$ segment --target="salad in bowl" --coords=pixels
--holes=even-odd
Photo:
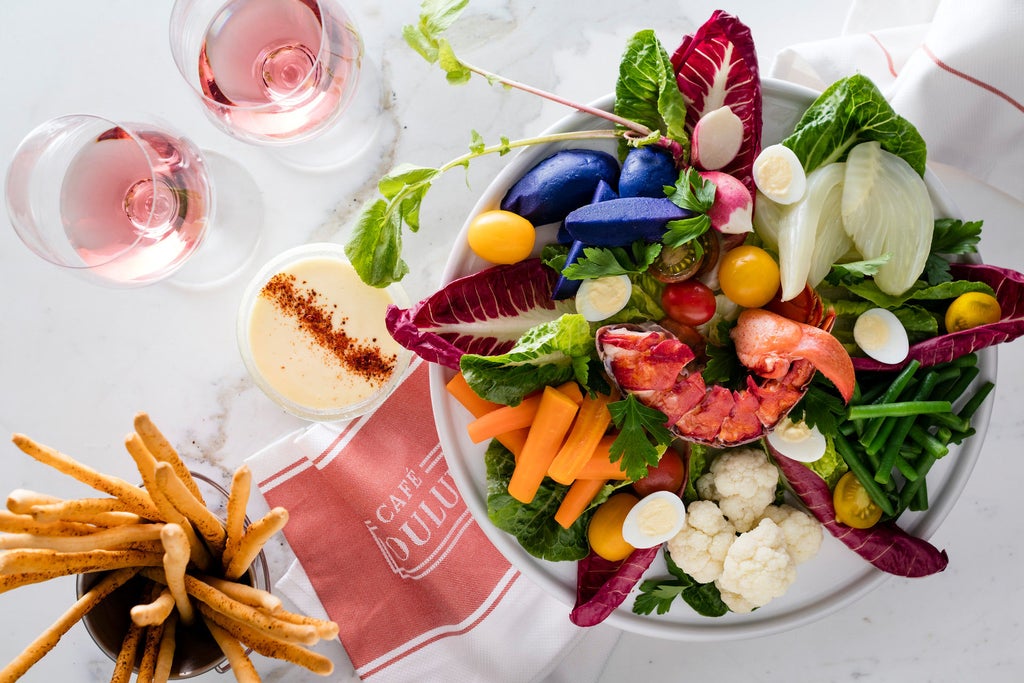
[[[476,133],[468,154],[438,168],[399,166],[378,184],[382,196],[366,205],[346,252],[365,281],[382,286],[402,277],[401,228],[419,229],[419,208],[433,178],[482,154],[524,148],[484,193],[458,239],[439,291],[413,306],[388,310],[388,330],[397,341],[430,363],[436,422],[449,465],[469,506],[490,538],[517,566],[569,604],[574,624],[608,623],[653,635],[691,639],[748,635],[798,625],[851,601],[889,575],[920,577],[944,570],[949,557],[927,541],[958,495],[980,450],[995,373],[994,345],[1021,334],[1021,274],[976,262],[981,223],[961,220],[926,167],[926,146],[912,124],[895,114],[869,79],[845,78],[820,94],[760,78],[751,33],[737,18],[719,10],[670,56],[651,31],[640,32],[626,45],[615,95],[585,106],[537,138],[487,146]],[[425,3],[420,25],[407,29],[408,42],[459,82],[478,72],[492,81],[509,82],[458,59],[442,34],[464,3]]]

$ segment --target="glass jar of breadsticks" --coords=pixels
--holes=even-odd
[[[287,611],[269,591],[269,576],[261,548],[287,521],[287,511],[276,507],[250,524],[245,514],[252,476],[244,465],[235,471],[229,492],[211,480],[187,469],[176,451],[145,413],[138,414],[124,444],[142,477],[142,487],[97,471],[59,451],[18,433],[12,439],[23,452],[107,495],[65,500],[28,490],[12,491],[0,516],[0,591],[77,573],[78,600],[16,658],[0,670],[0,681],[15,681],[56,646],[59,639],[76,623],[83,620],[94,641],[115,661],[111,682],[126,681],[137,671],[137,681],[157,681],[194,676],[216,667],[230,668],[240,682],[260,680],[249,655],[252,651],[295,663],[323,676],[334,671],[331,660],[310,648],[320,640],[337,638],[338,624]]]

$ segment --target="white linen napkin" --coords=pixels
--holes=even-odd
[[[779,52],[772,65],[771,75],[820,90],[841,77],[860,72],[874,80],[897,112],[915,124],[927,142],[929,159],[955,167],[1019,200],[1024,202],[1024,76],[1024,3],[1014,0],[853,0],[842,35],[833,39],[795,45]]]
[[[569,622],[569,607],[543,592],[499,554],[476,524],[453,484],[433,424],[427,384],[427,363],[418,363],[391,397],[374,413],[340,427],[314,425],[280,439],[246,461],[268,506],[285,506],[291,514],[283,532],[298,560],[274,588],[308,613],[328,617],[339,623],[341,641],[360,679],[385,683],[433,681],[457,682],[595,681],[620,633],[607,625],[584,630]]]

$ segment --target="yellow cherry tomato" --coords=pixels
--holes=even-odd
[[[742,245],[727,252],[722,259],[718,271],[720,287],[724,295],[740,306],[747,308],[757,308],[765,305],[772,299],[780,285],[780,273],[778,265],[769,253],[758,247],[751,245]]]
[[[499,210],[481,212],[471,222],[468,229],[468,243],[473,252],[483,259],[496,264],[512,264],[526,259],[533,249],[536,237],[534,226],[525,218],[509,211]]]
[[[866,529],[875,525],[881,519],[882,511],[871,499],[865,488],[852,472],[847,472],[839,480],[833,492],[833,501],[836,513],[836,521],[856,529]]]
[[[982,325],[996,322],[1001,319],[1002,315],[1000,304],[995,297],[983,292],[968,292],[957,297],[948,307],[945,316],[945,325],[948,332],[955,332],[968,329]]]
[[[588,527],[588,540],[593,551],[603,558],[610,561],[617,561],[627,558],[635,548],[623,539],[622,531],[623,523],[627,514],[639,500],[636,496],[628,493],[619,493],[611,496],[595,510]]]

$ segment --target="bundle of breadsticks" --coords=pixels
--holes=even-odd
[[[145,581],[139,603],[131,608],[131,620],[114,667],[112,682],[127,682],[137,667],[137,682],[165,682],[172,673],[177,630],[206,627],[221,649],[238,681],[260,681],[249,652],[293,662],[323,676],[332,673],[333,663],[309,648],[320,640],[337,638],[338,624],[287,611],[276,596],[251,584],[250,567],[268,539],[287,522],[287,510],[277,507],[249,525],[245,516],[252,476],[244,465],[234,472],[223,522],[209,510],[194,478],[174,448],[144,412],[134,419],[134,431],[125,438],[125,447],[137,466],[143,484],[140,488],[123,479],[98,472],[67,455],[17,433],[12,441],[25,453],[106,495],[79,499],[62,499],[23,489],[12,491],[0,516],[0,592],[64,575],[99,572],[101,577],[74,605],[0,672],[0,683],[14,682],[57,645],[59,639],[101,601],[130,580]]]

